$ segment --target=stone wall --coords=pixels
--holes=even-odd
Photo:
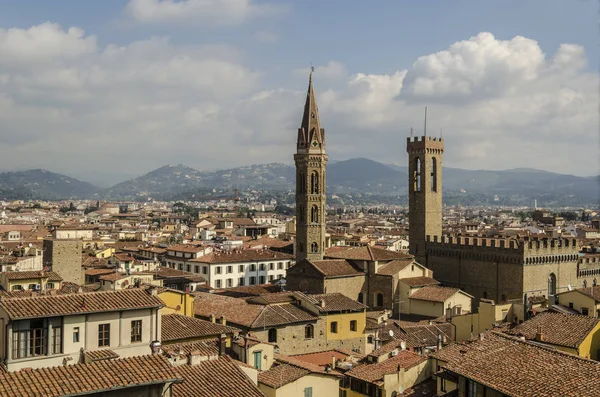
[[[43,258],[44,266],[48,266],[62,277],[64,282],[72,282],[78,284],[85,284],[85,276],[82,267],[82,240],[52,239],[45,239],[43,245]]]

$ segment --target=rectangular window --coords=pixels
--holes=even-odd
[[[334,321],[330,323],[330,332],[333,333],[338,333],[338,323]]]
[[[282,270],[283,268],[283,262],[278,262],[277,267],[278,270]]]
[[[238,271],[242,273],[245,271],[244,265],[239,265],[238,267]]]
[[[307,387],[305,388],[304,389],[304,397],[312,397],[313,393],[312,395],[312,387]]]
[[[269,281],[273,281],[274,280],[274,276],[273,275],[269,275],[271,276],[267,276],[269,277]]]
[[[100,324],[98,327],[98,347],[103,347],[110,346],[110,324]]]
[[[226,286],[228,287],[232,287],[233,285],[233,279],[227,279],[226,282]]]
[[[264,271],[265,269],[265,264],[261,263],[260,266],[260,271]]]
[[[357,321],[355,320],[351,320],[350,323],[350,330],[355,332],[356,330],[357,332]]]
[[[582,308],[581,311],[582,315],[588,316],[589,312],[588,308]]]
[[[238,286],[244,286],[245,284],[245,279],[244,277],[240,277],[239,279]]]
[[[467,379],[467,384],[466,397],[477,397],[477,383],[471,380],[472,379]]]
[[[204,274],[208,274],[208,268],[207,266],[203,266],[202,269],[202,273]]]
[[[265,284],[265,276],[260,276],[259,279],[259,283],[261,284]]]
[[[274,270],[274,263],[269,263],[269,270]]]
[[[260,371],[262,368],[262,352],[260,351],[256,351],[254,352],[253,353],[254,363],[254,367],[258,370]]]
[[[51,354],[58,354],[62,353],[63,348],[62,337],[62,318],[53,318],[48,321],[51,327]]]
[[[78,343],[80,339],[80,328],[78,327],[74,327],[73,330],[73,343]]]
[[[183,270],[183,264],[179,263],[181,264],[178,264],[178,270],[184,271]]]
[[[222,286],[222,281],[220,280],[216,280],[216,288],[221,288]]]
[[[55,284],[52,282],[48,282],[46,285],[46,289],[53,289],[55,288]]]
[[[48,354],[48,321],[43,319],[41,320],[27,320],[16,322],[13,328],[12,336],[13,338],[13,359],[44,355]]]
[[[186,270],[187,272],[191,272],[191,265],[187,264],[189,265],[186,265]]]
[[[195,273],[199,273],[199,266],[197,265],[194,266],[194,271]]]
[[[252,272],[256,271],[256,266],[255,264],[251,264],[250,267],[250,271],[254,271]]]
[[[251,278],[250,276],[249,285],[255,285],[256,283],[256,277],[252,276]]]
[[[229,273],[233,273],[233,266],[228,266],[226,267],[226,271],[229,275]]]
[[[221,274],[222,272],[222,270],[220,266],[217,266],[215,269],[215,274]]]
[[[131,321],[131,343],[141,342],[142,340],[142,320],[135,320]]]

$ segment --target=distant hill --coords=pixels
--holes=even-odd
[[[55,173],[42,169],[35,169],[26,171],[8,172],[0,173],[0,198],[9,199],[45,199],[49,200],[70,199],[91,197],[98,193],[100,189],[93,185],[64,175]]]
[[[144,200],[149,197],[159,200],[178,200],[212,198],[232,198],[234,189],[273,192],[292,192],[295,188],[295,170],[293,166],[279,163],[269,163],[212,171],[202,171],[183,165],[166,165],[139,177],[118,184],[108,189],[101,190],[90,184],[44,170],[35,170],[7,173],[0,173],[0,199],[31,198],[53,199],[85,197],[118,200]],[[464,204],[531,205],[536,198],[539,205],[550,206],[596,204],[600,203],[600,177],[581,177],[525,168],[501,171],[467,170],[443,167],[444,202],[448,204],[459,202]],[[400,203],[399,196],[406,195],[408,180],[406,167],[388,165],[363,158],[330,162],[327,169],[327,188],[329,194],[340,194],[353,195],[357,193],[379,197],[387,196],[386,201]]]

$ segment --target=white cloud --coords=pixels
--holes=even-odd
[[[100,48],[93,37],[76,28],[64,29],[54,24],[44,24],[26,29],[0,30],[0,170],[41,167],[95,181],[111,174],[113,183],[138,175],[168,163],[181,163],[205,169],[278,161],[291,163],[305,95],[305,84],[298,81],[297,88],[272,86],[262,72],[246,68],[243,53],[233,47],[218,45],[199,46],[174,44],[167,39],[155,37],[122,45],[110,44]],[[443,128],[446,142],[445,165],[466,168],[502,169],[526,166],[567,173],[590,174],[598,172],[598,74],[587,72],[583,47],[564,44],[553,54],[545,56],[536,41],[522,38],[501,41],[486,33],[450,46],[448,50],[418,58],[410,69],[387,74],[356,73],[349,76],[345,65],[334,61],[316,67],[314,78],[323,125],[327,134],[328,150],[333,160],[363,156],[388,163],[405,164],[405,139],[411,126],[421,134],[424,105],[429,105],[429,131],[433,134]],[[293,71],[306,80],[309,69]]]
[[[278,4],[257,4],[251,0],[182,0],[178,1],[172,0],[130,0],[126,8],[127,13],[134,19],[141,22],[150,23],[180,22],[185,21],[199,25],[205,24],[212,25],[229,25],[241,23],[248,19],[274,15],[286,9]]]

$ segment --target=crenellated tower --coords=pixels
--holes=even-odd
[[[443,139],[429,136],[407,138],[407,148],[409,164],[408,168],[409,188],[408,194],[409,200],[409,250],[421,263],[426,264],[426,246],[427,236],[430,236],[431,241],[441,241],[442,231],[442,156],[444,149]]]
[[[328,158],[325,148],[325,132],[320,124],[319,115],[314,92],[311,73],[309,79],[309,84],[301,126],[298,130],[297,145],[297,151],[294,157],[296,169],[296,242],[297,262],[303,259],[316,260],[322,260],[325,248],[326,202],[326,166]]]

